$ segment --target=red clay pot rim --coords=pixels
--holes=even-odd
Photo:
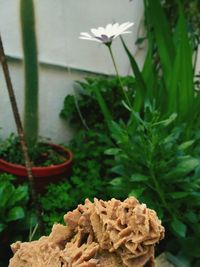
[[[35,166],[31,167],[32,171],[41,171],[48,168],[49,171],[59,169],[62,167],[64,167],[72,162],[73,155],[71,151],[68,149],[62,146],[49,143],[47,145],[57,148],[59,150],[65,151],[68,156],[68,159],[62,163],[60,164],[52,165],[48,166],[44,166],[40,167],[41,166]],[[25,166],[19,164],[11,163],[2,159],[0,159],[0,162],[2,162],[2,164],[9,166],[12,168],[17,168],[19,170],[26,170]]]

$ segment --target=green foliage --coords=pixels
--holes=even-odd
[[[37,48],[35,28],[35,24],[34,5],[33,0],[21,0],[20,3],[21,28],[22,34],[22,39],[24,58],[24,64],[25,86],[25,101],[24,122],[24,126],[26,138],[28,144],[31,149],[36,144],[38,136],[38,67],[37,52]]]
[[[100,126],[94,130],[90,130],[86,131],[84,130],[80,131],[72,141],[70,145],[74,153],[74,163],[73,172],[71,177],[71,181],[75,189],[74,195],[77,202],[82,202],[86,198],[92,199],[96,196],[97,197],[106,198],[106,187],[107,183],[110,178],[111,174],[109,173],[109,169],[111,165],[109,158],[104,153],[105,149],[113,144],[104,132],[104,128]]]
[[[60,182],[62,183],[48,185],[48,189],[47,192],[42,196],[41,196],[39,201],[41,205],[43,212],[43,221],[45,225],[45,230],[46,234],[49,234],[54,223],[63,223],[63,217],[66,211],[71,209],[72,208],[74,203],[73,204],[74,199],[71,198],[70,191],[72,189],[68,182]]]
[[[181,0],[181,2],[184,8],[186,18],[188,22],[188,30],[192,43],[194,52],[197,48],[198,43],[199,45],[200,40],[199,35],[200,37],[200,30],[199,26],[200,14],[199,12],[200,8],[200,2],[197,0],[191,0],[189,1],[185,0]],[[163,6],[166,12],[166,14],[169,20],[172,27],[174,27],[177,19],[177,13],[176,2],[173,0],[165,0],[161,2],[163,2]]]
[[[29,231],[37,225],[37,220],[34,212],[29,201],[28,185],[14,185],[15,181],[15,177],[9,174],[3,173],[5,174],[0,174],[0,252],[0,266],[8,266],[9,258],[13,256],[10,246],[13,242],[20,240],[29,241]],[[39,236],[33,236],[36,238]]]
[[[107,148],[113,145],[102,114],[98,105],[98,101],[94,90],[99,90],[111,108],[111,113],[114,119],[124,118],[125,122],[128,118],[128,112],[123,107],[121,103],[121,93],[119,89],[119,82],[117,78],[110,77],[97,77],[93,78],[88,78],[83,82],[79,82],[79,97],[67,96],[64,101],[64,105],[61,114],[62,118],[70,122],[78,130],[68,146],[72,151],[74,155],[73,162],[73,168],[71,177],[59,184],[50,185],[47,190],[46,194],[41,197],[41,203],[44,214],[43,218],[48,232],[54,222],[62,222],[62,217],[67,211],[71,210],[81,203],[87,198],[91,200],[95,197],[106,199],[111,197],[109,189],[109,181],[115,176],[109,171],[114,162],[104,152]],[[121,80],[130,93],[134,84],[134,79],[131,77],[127,77]]]
[[[70,95],[66,96],[63,107],[60,114],[62,118],[67,119],[74,126],[79,129],[83,126],[87,128],[95,128],[96,123],[104,125],[104,118],[99,107],[99,103],[95,92],[98,91],[100,92],[104,100],[109,108],[109,112],[113,120],[123,118],[125,121],[128,117],[128,113],[123,107],[121,103],[121,92],[119,88],[120,87],[118,78],[114,77],[103,77],[86,78],[84,82],[77,82],[76,86],[78,86],[78,96],[74,96]],[[134,90],[135,82],[133,77],[130,76],[121,78],[123,86],[126,88],[130,97],[134,94]]]
[[[137,85],[136,95],[134,99],[134,110],[137,111],[143,112],[144,107],[149,103],[155,103],[156,107],[164,117],[173,113],[177,113],[177,120],[183,122],[186,120],[190,121],[188,128],[189,132],[193,126],[192,123],[196,124],[196,130],[199,125],[198,112],[200,101],[200,94],[195,92],[194,77],[194,72],[192,62],[192,52],[190,39],[188,38],[187,25],[181,4],[177,1],[179,4],[177,9],[179,14],[175,28],[171,28],[159,0],[152,1],[144,0],[147,27],[148,51],[143,69],[143,70],[139,73],[136,63],[129,50],[122,39],[122,43],[130,61]]]
[[[34,166],[47,166],[59,164],[64,162],[66,158],[57,151],[50,146],[49,146],[44,143],[37,142],[29,151],[29,154],[31,161]],[[9,137],[7,139],[3,140],[0,141],[0,155],[1,159],[3,159],[9,162],[22,165],[25,165],[24,158],[24,157],[19,140],[19,137],[17,136],[13,133],[11,133]]]
[[[107,190],[108,182],[114,176],[109,171],[111,164],[109,157],[104,154],[105,149],[112,144],[106,134],[101,132],[103,130],[99,124],[98,130],[80,130],[71,142],[70,147],[74,154],[73,164],[73,168],[71,177],[59,184],[53,184],[48,187],[46,193],[41,198],[41,205],[44,213],[43,217],[45,225],[45,229],[49,232],[54,222],[62,222],[63,215],[69,211],[75,208],[78,204],[83,203],[87,197],[91,200],[95,197],[106,199],[110,198],[109,191]]]
[[[16,187],[14,186],[12,182],[15,178],[11,175],[7,174],[1,174],[0,177],[0,200],[1,198],[0,205],[0,232],[1,234],[5,230],[9,223],[23,219],[24,219],[25,215],[25,207],[27,203],[28,199],[28,187],[25,185],[20,185]]]
[[[194,133],[188,141],[185,137],[186,125],[177,125],[173,123],[177,115],[172,114],[169,118],[163,120],[158,111],[146,109],[143,120],[138,113],[132,112],[128,124],[112,122],[112,136],[118,145],[107,150],[106,154],[114,156],[115,163],[112,169],[116,176],[110,183],[112,194],[118,198],[124,198],[128,196],[133,195],[153,209],[156,210],[163,223],[166,228],[166,232],[165,245],[165,249],[177,254],[180,251],[184,252],[186,256],[193,258],[198,258],[200,254],[200,250],[195,251],[189,248],[188,244],[192,239],[194,243],[199,243],[200,233],[200,217],[197,212],[200,207],[200,155],[195,152],[194,148],[199,147],[199,143],[200,137]],[[132,131],[132,121],[137,122],[136,130]]]
[[[0,140],[0,156],[1,158],[6,160],[9,162],[19,164],[24,164],[23,156],[22,153],[21,148],[19,145],[19,137],[18,137],[13,133],[12,132],[8,138],[4,140]]]

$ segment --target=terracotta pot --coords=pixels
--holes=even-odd
[[[41,193],[49,183],[55,183],[59,181],[70,174],[71,171],[72,159],[73,156],[71,151],[65,148],[58,145],[52,144],[48,144],[46,145],[50,146],[59,152],[60,151],[62,155],[66,155],[66,161],[60,164],[42,167],[32,167],[32,171],[33,173],[36,191],[39,193]],[[8,162],[2,159],[0,159],[0,171],[2,172],[6,172],[14,175],[18,177],[17,182],[19,183],[27,181],[27,173],[26,168],[22,165],[11,163]]]

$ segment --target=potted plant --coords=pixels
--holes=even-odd
[[[71,151],[58,145],[39,142],[38,137],[38,96],[39,92],[38,83],[38,70],[37,47],[35,28],[34,6],[32,0],[20,0],[20,6],[21,22],[22,38],[24,57],[25,94],[24,117],[24,133],[30,159],[30,165],[34,180],[36,190],[40,192],[43,191],[44,187],[50,182],[54,182],[65,173],[65,175],[69,173],[71,165],[72,157]],[[7,143],[1,150],[0,161],[0,170],[6,172],[19,176],[19,181],[23,181],[27,179],[27,169],[22,162],[8,162],[6,155],[8,151],[6,149],[10,148],[13,150],[16,148],[14,155],[20,148],[19,138],[15,137],[11,137],[12,141],[10,147]],[[14,116],[16,116],[15,112],[14,110]],[[23,159],[23,153],[21,157]],[[18,132],[20,137],[19,130]],[[24,161],[25,164],[26,159]],[[12,103],[12,96],[11,101]]]

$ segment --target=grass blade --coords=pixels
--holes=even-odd
[[[181,8],[180,10],[180,15],[177,27],[178,41],[178,45],[177,45],[175,61],[172,70],[170,85],[169,106],[169,112],[178,112],[179,119],[190,119],[191,111],[194,99],[194,85],[193,76],[192,55],[192,51],[189,40],[186,25],[185,18]]]
[[[163,75],[165,82],[166,86],[167,85],[170,78],[173,64],[174,60],[175,50],[173,41],[172,36],[169,25],[162,7],[160,1],[161,0],[146,0],[144,1],[146,9],[146,10],[149,14],[150,15],[146,18],[148,19],[148,23],[152,25],[154,30],[159,55],[163,71]]]
[[[135,60],[131,53],[124,42],[122,37],[121,36],[121,40],[126,53],[129,59],[133,73],[134,73],[136,82],[136,96],[135,98],[133,107],[135,111],[140,111],[145,100],[145,98],[147,90],[146,85],[141,73]]]

